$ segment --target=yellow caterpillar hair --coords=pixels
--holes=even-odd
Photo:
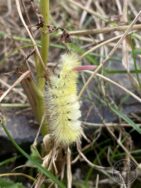
[[[76,70],[75,72],[75,67],[79,66],[80,62],[78,61],[78,57],[73,53],[68,53],[70,54],[65,54],[61,56],[60,62],[58,64],[54,69],[54,73],[50,75],[49,79],[47,82],[45,98],[47,107],[47,118],[49,126],[49,131],[52,135],[56,143],[66,145],[68,145],[78,140],[80,137],[82,133],[81,123],[79,119],[81,117],[81,113],[79,109],[80,105],[78,101],[77,92],[77,80],[78,74]]]

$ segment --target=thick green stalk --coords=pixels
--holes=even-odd
[[[43,19],[43,28],[41,30],[41,56],[45,65],[46,65],[48,61],[48,57],[49,43],[49,37],[47,29],[47,25],[49,25],[49,0],[40,0],[40,8]],[[45,79],[45,71],[41,63],[39,63],[38,68],[38,76],[37,74],[38,78],[39,88],[43,91],[44,91]]]
[[[49,42],[49,37],[47,29],[47,25],[49,25],[49,0],[40,0],[40,9],[43,19],[43,28],[41,28],[41,56],[45,66],[46,66],[47,62],[48,62],[48,58]],[[44,114],[44,100],[43,95],[44,97],[45,81],[45,75],[46,73],[44,68],[41,63],[40,63],[38,58],[35,60],[36,62],[37,78],[38,88],[42,94],[42,95],[37,102],[38,105],[36,109],[37,116],[39,117],[41,124],[42,119],[40,119]],[[41,131],[43,136],[44,135],[47,134],[47,124],[46,119],[44,123],[43,123]]]

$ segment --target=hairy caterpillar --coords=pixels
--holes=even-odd
[[[77,95],[77,82],[78,72],[74,69],[79,66],[80,66],[80,62],[78,61],[78,57],[73,53],[70,53],[62,55],[60,61],[54,69],[54,72],[52,73],[47,81],[46,85],[45,96],[45,102],[47,106],[46,114],[49,125],[49,131],[52,135],[56,143],[66,145],[68,145],[78,140],[81,136],[82,132],[81,123],[79,119],[81,117],[80,106]]]

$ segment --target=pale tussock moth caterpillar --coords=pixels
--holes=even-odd
[[[79,119],[81,117],[80,106],[77,95],[77,83],[78,73],[79,72],[75,71],[75,68],[80,65],[80,63],[77,56],[73,53],[70,53],[62,55],[60,61],[54,69],[54,72],[52,73],[47,81],[46,85],[45,96],[45,102],[47,106],[46,114],[48,123],[49,124],[48,128],[50,133],[53,137],[56,143],[66,145],[68,145],[72,143],[77,141],[81,136],[82,133],[81,122]]]

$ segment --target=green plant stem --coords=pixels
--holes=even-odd
[[[41,29],[41,56],[44,63],[44,65],[46,65],[48,61],[48,57],[49,43],[49,37],[47,29],[47,25],[49,25],[49,0],[40,0],[40,9],[43,19],[43,27]],[[36,66],[37,76],[37,86],[40,92],[41,93],[42,93],[41,97],[39,97],[39,100],[37,102],[38,105],[36,109],[36,113],[39,120],[39,123],[41,123],[43,115],[44,115],[44,99],[45,81],[45,75],[46,73],[44,68],[40,62],[39,61],[38,57],[35,57]],[[42,125],[41,131],[43,136],[47,134],[47,124],[46,120],[45,120]]]
[[[43,136],[47,134],[47,122],[46,118],[43,122],[43,118],[45,113],[45,102],[44,98],[45,86],[45,77],[46,71],[44,67],[45,67],[48,61],[49,40],[49,34],[48,36],[47,26],[49,23],[49,0],[40,0],[40,9],[43,19],[43,26],[41,29],[41,48],[40,53],[41,51],[41,57],[45,66],[42,65],[44,64],[41,64],[40,60],[37,55],[34,56],[35,60],[36,70],[36,75],[37,85],[33,80],[28,79],[24,85],[25,86],[23,86],[25,90],[29,100],[32,107],[33,113],[34,113],[37,120],[38,120],[39,124],[42,124],[41,132]]]
[[[47,29],[47,25],[49,25],[49,0],[40,0],[40,7],[41,13],[43,17],[43,28],[41,28],[41,56],[45,65],[46,65],[48,61],[48,57],[49,43],[49,37]],[[37,72],[39,88],[43,91],[44,90],[45,80],[45,71],[41,64],[42,63],[39,63],[37,68]]]

